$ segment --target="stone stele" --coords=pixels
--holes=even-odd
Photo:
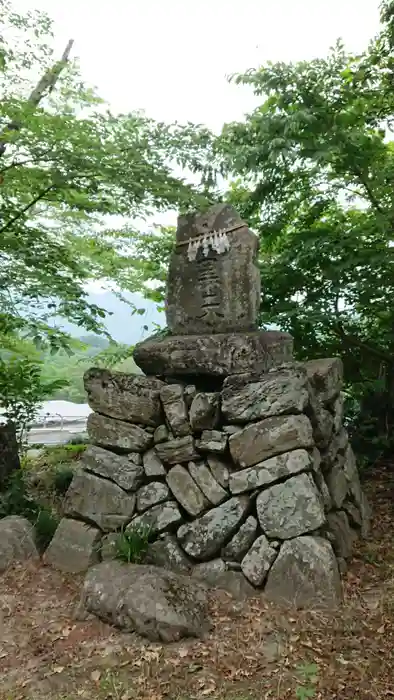
[[[166,309],[167,325],[171,333],[185,335],[252,331],[257,329],[258,315],[260,303],[260,276],[257,264],[258,238],[230,205],[224,204],[216,204],[203,214],[190,214],[179,217],[176,238],[176,247],[170,262],[168,278]],[[225,234],[229,245],[228,249],[218,253],[210,244],[215,232]],[[195,259],[190,260],[188,256],[189,241],[196,244],[200,242]]]

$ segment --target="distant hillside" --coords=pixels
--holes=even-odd
[[[89,295],[88,299],[90,303],[95,304],[103,308],[113,315],[108,315],[105,322],[108,331],[113,338],[118,342],[132,345],[151,334],[157,329],[155,323],[161,327],[165,327],[165,314],[158,312],[155,304],[145,299],[139,294],[124,293],[125,297],[138,308],[147,309],[144,315],[132,314],[128,305],[119,300],[116,295],[110,292],[103,293],[94,293]],[[74,336],[79,338],[84,335],[83,330],[77,326],[61,320],[59,322],[65,330]],[[148,326],[148,330],[144,330],[144,326]]]

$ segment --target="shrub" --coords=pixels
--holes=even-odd
[[[73,469],[68,466],[64,466],[58,468],[55,472],[53,478],[53,487],[58,495],[64,495],[67,491],[70,485],[74,475]]]

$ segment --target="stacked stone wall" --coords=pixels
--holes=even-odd
[[[46,554],[48,562],[68,571],[84,571],[98,559],[114,557],[117,532],[143,526],[151,532],[147,561],[219,584],[227,571],[237,572],[238,579],[254,589],[263,589],[271,599],[304,603],[318,599],[336,603],[341,597],[340,574],[351,557],[355,538],[368,535],[369,509],[359,481],[356,461],[343,424],[342,365],[338,358],[299,363],[286,364],[259,376],[239,375],[226,378],[220,391],[202,393],[196,386],[98,369],[89,370],[84,379],[89,403],[94,412],[89,416],[88,431],[92,445],[85,452],[80,469],[75,475],[65,499],[65,515]]]

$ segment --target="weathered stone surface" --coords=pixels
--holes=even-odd
[[[327,514],[327,520],[329,529],[333,537],[333,548],[337,556],[346,560],[352,556],[353,546],[355,538],[355,534],[350,527],[347,515],[344,511],[337,511]]]
[[[95,523],[104,532],[118,529],[130,521],[135,509],[135,495],[127,493],[114,483],[87,472],[76,472],[66,495],[64,507],[64,514],[72,518],[79,518],[90,523]]]
[[[327,484],[323,475],[320,469],[316,469],[318,470],[314,470],[314,479],[317,487],[321,495],[324,507],[326,513],[332,509],[333,505],[330,493]]]
[[[216,454],[222,454],[226,451],[228,440],[228,436],[220,431],[216,430],[204,430],[201,435],[201,439],[197,441],[197,445],[198,449],[202,452],[210,452]]]
[[[148,478],[153,477],[163,476],[167,473],[159,457],[155,448],[153,448],[147,452],[143,456],[143,467],[145,474]]]
[[[190,434],[191,431],[188,416],[188,410],[185,402],[182,385],[176,384],[170,384],[163,387],[161,391],[160,396],[163,406],[166,418],[172,432],[175,437],[182,437]]]
[[[235,333],[203,335],[170,336],[156,335],[136,345],[133,354],[136,364],[147,374],[155,374],[165,377],[186,377],[211,376],[226,377],[232,374],[253,372],[262,373],[268,369],[291,359],[293,350],[293,341],[291,335],[277,331],[256,331],[256,332],[240,334]]]
[[[307,448],[313,446],[312,426],[308,418],[304,415],[276,417],[269,418],[248,426],[242,430],[230,436],[229,442],[230,450],[234,462],[242,467],[252,466],[275,455],[299,448]]]
[[[0,424],[0,489],[4,487],[12,473],[17,472],[20,468],[20,463],[18,451],[18,446],[15,427],[10,423]]]
[[[297,449],[268,459],[256,465],[231,474],[229,482],[229,488],[232,494],[236,494],[252,490],[259,487],[269,485],[279,480],[299,473],[307,470],[311,470],[313,466],[313,460],[309,453],[305,450]]]
[[[152,506],[170,499],[170,492],[166,484],[159,482],[152,482],[141,487],[137,493],[137,508],[138,512],[141,512]]]
[[[342,361],[338,358],[323,358],[309,361],[305,363],[308,378],[320,401],[324,403],[332,401],[340,392],[343,382],[343,366]]]
[[[309,414],[313,429],[313,434],[316,445],[319,449],[326,448],[328,445],[332,436],[334,424],[334,418],[331,412],[326,409],[312,391],[310,395],[310,399]]]
[[[224,490],[214,478],[207,465],[203,462],[190,462],[188,466],[190,474],[210,503],[217,505],[224,501],[228,497],[228,493]]]
[[[126,491],[135,491],[142,482],[143,474],[143,469],[141,465],[138,465],[125,456],[120,456],[96,446],[91,446],[83,453],[82,463],[85,470],[92,472],[97,475],[109,479]]]
[[[142,456],[140,453],[136,452],[129,452],[131,453],[127,453],[127,459],[132,462],[138,466],[140,466],[143,464],[142,460]]]
[[[169,436],[169,432],[167,426],[164,424],[158,426],[155,430],[153,438],[154,442],[155,445],[159,443],[166,442]]]
[[[324,524],[326,519],[321,498],[311,475],[307,474],[299,474],[286,481],[285,483],[272,486],[259,494],[256,501],[257,514],[261,527],[268,538],[273,539],[286,540],[318,529]]]
[[[167,483],[176,499],[189,514],[193,516],[199,515],[207,506],[207,502],[202,492],[189,473],[186,468],[180,465],[174,465],[167,474]]]
[[[189,214],[179,217],[176,238],[176,246],[170,260],[167,291],[166,315],[168,327],[173,334],[205,334],[214,332],[249,331],[257,328],[257,319],[260,303],[260,275],[257,263],[258,239],[248,228],[237,212],[228,204],[216,204],[203,214]],[[229,250],[218,254],[209,242],[214,231],[225,230],[230,244]],[[191,238],[201,245],[197,248],[195,259],[189,260],[188,253],[188,245]],[[206,253],[203,242],[206,241]]]
[[[297,607],[320,608],[334,609],[339,606],[343,598],[342,589],[338,567],[334,553],[328,541],[320,537],[304,536],[284,542],[277,557],[269,572],[264,592],[269,599],[279,603],[291,604]]]
[[[252,421],[285,414],[298,414],[303,412],[307,405],[308,401],[307,379],[305,369],[294,369],[293,374],[280,370],[263,375],[258,381],[248,382],[240,378],[237,382],[237,377],[230,377],[225,380],[222,395],[222,412],[226,420],[236,423],[247,423]]]
[[[189,410],[191,406],[193,401],[193,400],[197,393],[197,390],[195,385],[186,385],[184,389],[184,395],[186,404]]]
[[[198,458],[199,456],[195,448],[194,440],[191,435],[180,438],[176,438],[165,443],[158,444],[156,447],[157,453],[162,461],[168,464],[174,464],[188,462]]]
[[[198,560],[205,560],[211,558],[217,554],[238,528],[247,511],[249,504],[249,499],[242,497],[234,497],[225,503],[210,510],[206,514],[190,523],[185,524],[180,527],[177,534],[179,542],[186,553]]]
[[[358,507],[353,503],[350,500],[346,499],[342,507],[346,513],[348,517],[349,522],[352,527],[357,529],[361,529],[362,523],[362,516]]]
[[[112,372],[106,369],[92,368],[84,374],[84,384],[89,405],[95,411],[104,415],[130,422],[144,425],[155,426],[160,423],[161,413],[161,407],[159,397],[159,392],[164,383],[154,378],[118,372]]]
[[[265,535],[260,535],[255,541],[247,553],[242,560],[241,565],[242,572],[249,581],[256,587],[262,586],[269,570],[277,555],[277,551],[271,546]]]
[[[220,485],[225,489],[228,487],[230,474],[227,464],[215,455],[207,455],[207,462],[213,476]]]
[[[258,524],[256,518],[252,516],[249,516],[221,552],[222,558],[226,561],[240,562],[250,548],[256,537]]]
[[[162,539],[157,540],[148,546],[148,550],[146,556],[146,563],[154,564],[179,573],[189,573],[191,569],[191,563],[173,536],[169,535],[165,535]]]
[[[82,522],[66,518],[62,518],[57,528],[54,536],[45,553],[45,562],[55,568],[64,572],[73,573],[81,573],[86,571],[89,567],[98,562],[101,533],[99,529],[88,525]]]
[[[342,462],[344,463],[344,456],[349,441],[347,431],[343,428],[338,434],[333,435],[326,450],[321,450],[321,465],[323,472],[325,472],[330,469],[337,459],[338,455],[342,455]]]
[[[341,393],[335,400],[332,408],[334,416],[334,432],[339,433],[342,429],[344,417],[344,395]]]
[[[210,430],[216,428],[219,422],[220,410],[220,393],[211,393],[199,392],[194,398],[191,404],[190,411],[190,423],[193,431]]]
[[[208,629],[206,617],[206,595],[202,587],[191,579],[155,566],[127,564],[115,561],[107,561],[99,564],[91,569],[86,576],[81,597],[81,603],[86,610],[104,621],[128,632],[136,632],[155,642],[174,642],[184,637],[198,637]]]
[[[0,520],[0,573],[4,572],[10,566],[15,562],[19,562],[27,560],[31,558],[39,558],[34,539],[34,529],[28,520],[20,516],[13,515],[5,517]]]
[[[101,557],[102,561],[115,559],[117,556],[118,547],[119,533],[114,532],[106,534],[102,539],[101,544]]]
[[[97,413],[93,413],[89,415],[87,422],[87,429],[90,440],[95,444],[101,447],[113,449],[120,452],[142,452],[150,447],[152,440],[152,436],[140,426],[131,424],[120,420],[104,416]]]
[[[141,527],[140,526],[148,528],[152,537],[166,530],[173,529],[183,521],[177,505],[175,502],[164,502],[164,503],[154,506],[141,514],[133,518],[126,529],[128,530]]]
[[[218,575],[226,571],[227,568],[225,563],[221,558],[217,558],[207,562],[203,562],[194,566],[192,572],[192,576],[202,580],[209,584],[213,583],[214,584],[217,579]]]
[[[336,458],[336,460],[332,467],[326,472],[325,478],[333,504],[336,509],[341,508],[349,489],[349,484],[343,467],[342,460]]]

